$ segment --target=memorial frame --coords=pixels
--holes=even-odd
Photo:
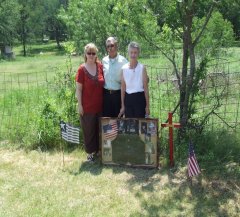
[[[152,118],[123,118],[119,119],[117,118],[101,117],[99,125],[100,143],[100,147],[101,159],[102,163],[108,165],[125,165],[135,167],[153,168],[157,168],[159,164],[159,155],[158,151],[159,147],[158,141],[159,143],[158,135],[159,131],[158,126],[158,119]]]

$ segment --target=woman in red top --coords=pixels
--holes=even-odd
[[[76,93],[78,101],[80,118],[81,123],[83,131],[85,149],[88,154],[87,159],[89,161],[94,161],[94,155],[98,153],[99,149],[99,129],[98,131],[99,123],[98,119],[102,111],[104,77],[103,79],[103,68],[102,64],[98,61],[97,57],[97,53],[98,49],[93,43],[90,43],[85,46],[84,53],[85,62],[79,68],[77,72],[76,79]]]

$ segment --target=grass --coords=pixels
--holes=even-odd
[[[219,170],[214,169],[215,173],[210,173],[211,169],[210,167],[203,168],[202,174],[197,178],[193,178],[192,186],[186,178],[186,167],[184,166],[177,170],[170,170],[162,168],[158,170],[147,170],[113,166],[104,166],[99,162],[91,164],[85,162],[86,157],[83,151],[77,149],[71,153],[65,153],[65,164],[63,168],[61,153],[44,153],[40,151],[35,151],[25,152],[22,150],[11,150],[2,148],[0,151],[0,217],[25,216],[47,216],[56,217],[91,216],[172,216],[207,216],[238,216],[240,209],[240,180],[235,177],[236,172],[240,173],[239,165],[232,163],[223,168],[217,167]]]
[[[58,67],[66,64],[67,56],[65,55],[63,50],[58,50],[55,44],[56,43],[50,43],[48,44],[41,44],[33,45],[32,44],[30,53],[31,52],[27,57],[23,57],[21,54],[21,46],[17,46],[14,50],[14,51],[16,55],[16,59],[11,61],[8,61],[0,60],[0,76],[2,73],[6,73],[6,74],[10,73],[14,75],[19,74],[32,74],[46,72],[49,74],[54,73],[56,68],[58,68]],[[82,57],[78,57],[72,56],[72,60],[73,66],[77,69],[82,60]]]
[[[66,70],[66,57],[63,51],[57,49],[55,43],[31,45],[29,57],[21,57],[21,47],[16,47],[15,51],[17,55],[14,61],[0,61],[0,116],[1,120],[0,135],[0,217],[19,216],[130,216],[238,216],[240,209],[240,196],[239,137],[238,131],[230,133],[228,131],[214,132],[210,130],[196,138],[198,159],[202,170],[202,175],[198,178],[194,178],[192,186],[186,177],[187,146],[176,146],[176,167],[170,171],[167,166],[167,137],[162,139],[160,148],[162,152],[160,158],[161,166],[160,170],[148,170],[120,167],[104,166],[97,162],[91,166],[85,162],[86,156],[82,150],[68,147],[72,152],[65,154],[65,164],[63,168],[61,152],[48,151],[43,153],[38,143],[39,131],[48,133],[46,138],[53,149],[58,146],[59,136],[58,126],[51,121],[39,118],[45,111],[45,117],[54,116],[58,108],[56,104],[56,91],[51,82],[58,70]],[[165,122],[168,112],[177,104],[176,91],[171,85],[159,83],[157,76],[171,71],[167,62],[163,56],[159,56],[139,59],[142,63],[154,66],[149,72],[151,81],[151,108],[152,116],[161,117],[160,122]],[[229,102],[239,101],[239,84],[235,84],[231,89],[231,93],[235,93],[226,103],[218,112],[237,112],[239,105],[228,107]],[[227,61],[239,61],[240,48],[235,47],[228,50]],[[82,61],[82,57],[72,57],[73,73]],[[232,62],[231,67],[232,72],[239,72],[239,62]],[[232,114],[226,113],[225,119],[234,121]],[[9,142],[11,138],[21,145]],[[213,130],[220,129],[223,125],[219,125]],[[26,152],[32,148],[36,150]],[[60,106],[60,110],[66,107]],[[167,133],[167,129],[161,131]],[[238,94],[238,98],[234,97]]]
[[[54,87],[51,82],[56,79],[56,72],[63,71],[67,71],[66,63],[67,57],[64,53],[64,51],[57,48],[55,43],[51,42],[47,44],[38,44],[32,45],[29,51],[30,55],[26,57],[21,57],[21,47],[15,47],[16,60],[12,61],[0,61],[0,116],[4,119],[6,131],[12,123],[19,123],[23,125],[24,119],[33,119],[39,115],[39,113],[35,113],[34,118],[28,115],[35,112],[40,112],[48,98],[54,98],[56,91],[56,86]],[[171,82],[160,82],[159,80],[172,80],[174,77],[167,61],[162,55],[156,55],[140,59],[140,61],[154,67],[148,67],[148,72],[150,79],[150,91],[151,113],[151,117],[159,117],[161,123],[167,119],[167,113],[175,108],[178,102],[178,91]],[[239,103],[239,85],[237,82],[231,89],[232,96],[224,98],[224,105],[216,112],[224,114],[223,119],[234,123],[237,119]],[[197,107],[198,111],[194,117],[198,118],[202,115],[208,113],[214,100],[206,98],[201,100]],[[240,47],[232,47],[226,51],[226,55],[225,59],[229,61],[234,61],[239,60]],[[72,57],[72,72],[75,73],[79,65],[82,61],[82,57]],[[231,73],[239,72],[239,62],[234,62],[229,65]],[[218,117],[214,117],[213,122],[221,121]],[[4,137],[0,126],[0,137]],[[22,119],[24,115],[22,112],[24,109],[26,118]],[[231,80],[240,80],[237,76]],[[9,118],[10,114],[16,114]],[[177,121],[177,115],[175,115],[175,121]],[[47,90],[43,95],[43,90]]]

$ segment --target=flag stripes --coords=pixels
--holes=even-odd
[[[79,135],[80,129],[78,127],[74,127],[69,124],[64,122],[65,121],[61,121],[60,123],[61,133],[62,138],[66,141],[72,143],[79,144]]]
[[[187,164],[188,168],[188,173],[189,177],[192,177],[197,175],[201,173],[198,163],[196,159],[196,157],[194,151],[193,146],[190,142],[189,147],[189,151],[188,166]]]
[[[190,157],[188,160],[188,171],[189,177],[195,176],[199,174],[200,173],[200,169],[197,162],[195,157]]]
[[[118,132],[118,130],[117,121],[112,121],[114,122],[107,124],[109,125],[104,126],[104,133],[105,139],[113,139],[117,136]]]

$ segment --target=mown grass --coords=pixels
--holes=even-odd
[[[202,173],[198,178],[194,178],[192,184],[186,179],[186,166],[180,167],[176,170],[170,170],[162,168],[150,170],[138,169],[114,166],[103,166],[98,160],[95,164],[90,164],[85,162],[86,157],[82,150],[76,149],[71,153],[65,153],[65,165],[63,166],[61,153],[46,153],[39,151],[24,152],[23,150],[13,151],[1,148],[0,151],[0,216],[4,217],[21,216],[62,216],[66,217],[81,216],[164,216],[197,216],[201,217],[216,216],[238,216],[240,209],[240,182],[236,175],[240,175],[239,164],[226,164],[224,168],[216,166],[219,170],[214,169],[215,173],[211,173],[211,167],[207,166],[202,168]]]
[[[67,57],[66,53],[63,49],[59,50],[55,44],[51,42],[46,44],[40,44],[32,45],[27,57],[23,57],[21,53],[22,51],[21,45],[16,47],[12,50],[15,52],[16,56],[15,60],[8,61],[6,60],[0,60],[0,74],[5,73],[7,74],[10,73],[13,75],[20,74],[33,74],[46,72],[49,74],[54,73],[58,67],[66,64]],[[82,57],[76,56],[72,56],[72,62],[73,66],[77,69],[79,65],[82,61]]]

